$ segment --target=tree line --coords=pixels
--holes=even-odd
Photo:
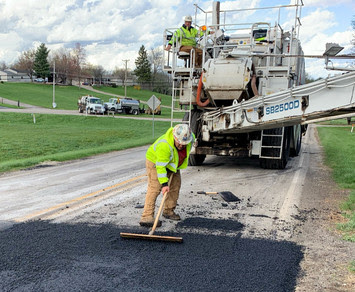
[[[18,71],[25,72],[32,81],[35,78],[47,78],[52,76],[55,63],[55,74],[57,82],[67,85],[72,85],[73,80],[77,80],[80,84],[85,80],[92,80],[97,83],[101,84],[105,75],[114,77],[120,80],[124,84],[126,77],[137,82],[146,88],[160,92],[165,93],[170,90],[170,83],[168,75],[162,71],[162,66],[163,50],[159,48],[152,49],[148,52],[143,44],[139,49],[138,56],[135,61],[135,68],[133,71],[129,69],[117,67],[112,71],[105,70],[102,65],[93,65],[86,62],[86,54],[85,50],[80,43],[76,43],[75,47],[71,49],[61,48],[51,52],[43,42],[35,49],[30,49],[21,53],[18,59],[11,67]],[[0,69],[5,69],[7,66],[3,61],[0,65]]]

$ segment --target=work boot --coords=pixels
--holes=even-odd
[[[163,212],[163,217],[167,218],[168,219],[177,221],[181,220],[181,217],[173,211],[172,212],[164,213]]]
[[[153,227],[154,223],[154,219],[155,220],[153,216],[149,217],[142,217],[139,223],[141,226],[148,227]],[[157,226],[157,227],[161,227],[162,226],[162,222],[163,221],[159,220]]]

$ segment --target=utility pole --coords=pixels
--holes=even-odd
[[[130,61],[128,60],[123,60],[125,63],[125,78],[124,82],[125,90],[125,99],[127,96],[127,90],[126,86],[127,78],[127,63]]]
[[[55,97],[55,61],[52,63],[54,63],[53,68],[53,102],[52,104],[53,108],[56,108]]]

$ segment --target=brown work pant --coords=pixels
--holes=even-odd
[[[190,53],[190,52],[194,47],[195,53],[195,67],[201,68],[202,62],[202,57],[203,51],[201,49],[191,46],[181,46],[179,50],[180,51]]]
[[[156,200],[160,193],[162,187],[158,180],[157,172],[155,166],[155,164],[148,160],[146,160],[146,167],[148,179],[148,186],[142,218],[154,217],[155,206]],[[169,187],[170,191],[168,192],[164,207],[163,214],[170,214],[174,211],[176,207],[180,189],[181,185],[181,177],[179,169],[176,174],[168,171],[168,177],[171,182]]]

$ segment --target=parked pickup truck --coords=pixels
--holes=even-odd
[[[137,115],[141,112],[140,107],[140,101],[129,98],[123,99],[114,98],[110,98],[108,102],[104,103],[104,106],[106,111],[113,111],[119,113],[123,113]]]
[[[89,114],[103,114],[105,113],[105,109],[100,98],[95,97],[91,96],[82,96],[78,101],[78,107],[79,113],[87,112]]]

